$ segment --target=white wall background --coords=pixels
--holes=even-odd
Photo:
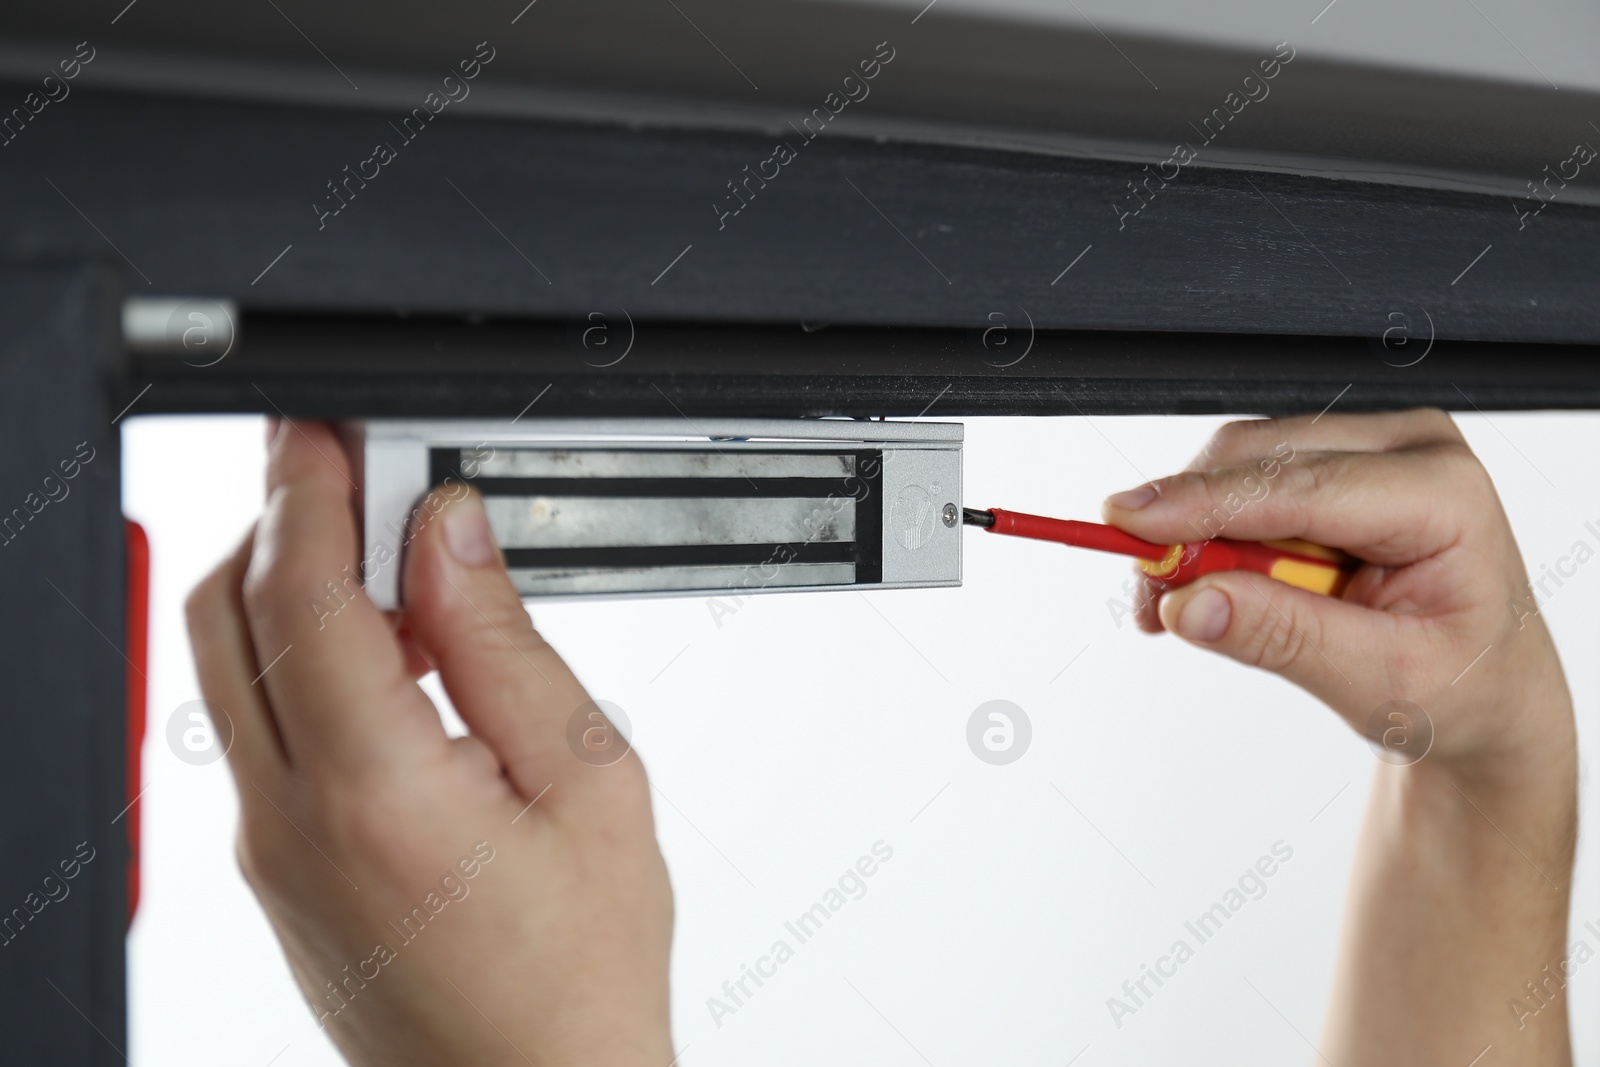
[[[1313,1058],[1293,1027],[1316,1039],[1326,996],[1347,867],[1374,757],[1327,710],[1281,681],[1115,623],[1106,607],[1127,575],[1122,560],[968,533],[964,589],[871,594],[786,594],[752,599],[717,626],[703,599],[538,606],[536,620],[597,696],[623,706],[656,785],[658,830],[676,889],[679,917],[673,968],[676,1038],[688,1067],[809,1064],[938,1065],[1284,1064]],[[146,525],[153,545],[153,606],[143,904],[131,935],[132,1063],[140,1067],[227,1064],[292,1067],[340,1062],[313,1022],[232,858],[235,797],[224,766],[189,767],[168,751],[162,731],[172,709],[199,696],[181,619],[183,594],[233,544],[260,507],[264,428],[256,418],[131,418],[124,433],[126,512]],[[967,421],[967,503],[1094,518],[1103,495],[1183,466],[1221,419],[979,419]],[[1542,414],[1460,420],[1497,482],[1532,571],[1564,554],[1600,513],[1593,457],[1600,448],[1600,417]],[[1105,1003],[1280,838],[1295,850],[1262,897],[1243,910],[1136,1015],[1115,1028]],[[895,856],[744,1008],[715,1027],[705,1004],[881,838]],[[1596,744],[1600,565],[1581,570],[1546,606],[1578,703],[1582,743]],[[978,704],[1000,697],[1021,705],[1034,725],[1032,748],[1010,767],[984,765],[966,748],[965,723]],[[1600,964],[1589,965],[1571,983],[1579,1064],[1600,1066]],[[1600,869],[1587,831],[1581,847],[1572,936],[1600,916]],[[1585,829],[1596,798],[1584,777]]]

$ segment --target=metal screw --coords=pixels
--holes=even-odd
[[[948,503],[943,507],[942,514],[942,518],[943,522],[946,527],[952,527],[956,526],[959,516],[957,506],[953,503]]]

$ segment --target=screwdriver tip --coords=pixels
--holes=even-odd
[[[992,528],[995,523],[995,517],[991,511],[968,508],[963,508],[962,514],[963,524],[987,528]]]

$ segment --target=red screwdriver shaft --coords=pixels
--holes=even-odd
[[[988,510],[994,521],[988,528],[995,533],[1053,542],[1161,562],[1169,553],[1170,546],[1143,540],[1109,525],[1075,520],[1067,520],[997,509]]]
[[[1052,542],[1134,557],[1153,585],[1163,589],[1183,585],[1203,575],[1228,570],[1250,570],[1294,586],[1327,595],[1338,596],[1361,562],[1343,552],[1297,540],[1253,542],[1219,538],[1167,545],[1146,541],[1107,525],[992,509],[985,511],[964,508],[964,522],[996,533]]]

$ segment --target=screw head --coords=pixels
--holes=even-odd
[[[955,527],[959,518],[959,512],[957,506],[953,503],[948,503],[944,505],[942,512],[942,521],[946,527]]]

